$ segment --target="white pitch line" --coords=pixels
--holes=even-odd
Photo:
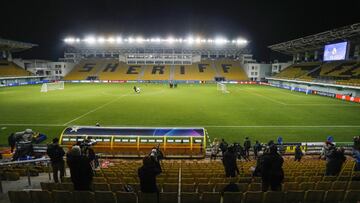
[[[108,102],[93,109],[75,118],[63,124],[65,126],[69,125],[71,123],[88,115],[89,114],[90,114],[108,105],[117,101],[123,97],[127,96],[129,94],[125,94],[123,95],[122,95],[112,100],[111,100]]]
[[[252,126],[248,125],[250,126],[205,126],[203,127],[216,128],[360,128],[360,126],[348,125],[326,125],[310,126],[306,126],[288,125],[278,125],[260,126]]]
[[[306,125],[305,126],[299,125],[260,125],[258,126],[250,125],[202,125],[191,125],[187,126],[160,126],[163,127],[174,127],[178,128],[185,127],[191,127],[198,126],[210,128],[360,128],[360,125],[316,125],[312,126]],[[63,124],[33,124],[29,123],[23,124],[15,123],[17,124],[9,123],[2,123],[4,124],[0,124],[0,126],[48,126],[50,127],[67,126]],[[103,126],[104,127],[119,127],[134,126],[132,125],[125,125],[121,124],[123,125]],[[157,126],[138,126],[138,125],[135,127],[159,127]]]
[[[270,101],[274,102],[278,104],[284,105],[288,105],[286,103],[275,100],[268,97],[254,92],[250,92],[245,90],[245,92],[249,92],[247,93],[262,97]]]
[[[313,104],[309,103],[311,104],[287,104],[285,105],[292,106],[348,106],[359,107],[358,105],[354,104]]]
[[[4,123],[0,124],[0,126],[47,126],[51,127],[62,126],[66,126],[63,124],[33,124],[29,123],[25,124],[17,123],[16,124],[10,123]]]

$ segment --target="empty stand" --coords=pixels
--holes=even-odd
[[[247,74],[246,74],[239,61],[236,61],[228,59],[223,59],[225,60],[216,60],[214,61],[217,71],[220,75],[221,76],[225,78],[225,80],[232,80],[243,81],[248,80]]]
[[[278,77],[276,78],[294,79],[308,81],[324,81],[333,82],[338,84],[349,85],[360,85],[360,63],[357,61],[335,61],[331,62],[327,62],[320,64],[320,62],[308,62],[297,64],[292,65],[285,69],[274,77]]]
[[[275,77],[281,78],[292,79],[300,78],[302,76],[306,75],[311,72],[313,71],[320,66],[320,62],[307,62],[309,63],[304,63],[294,64],[288,67],[276,75]]]
[[[216,74],[215,70],[212,66],[211,61],[204,61],[199,63],[195,63],[191,65],[177,66],[175,66],[174,73],[174,80],[192,80],[211,81],[215,79]]]
[[[87,59],[89,60],[85,60],[76,65],[71,72],[66,75],[64,79],[67,80],[85,80],[89,78],[89,77],[93,77],[93,79],[96,79],[98,76],[99,71],[103,68],[106,62],[106,60],[104,61],[105,60]]]
[[[249,80],[239,61],[223,59],[215,60],[204,60],[200,62],[189,65],[131,65],[112,59],[85,59],[75,66],[73,70],[65,77],[65,80],[84,80],[88,79],[111,80],[149,80],[153,81],[172,80],[178,80],[187,81],[191,80],[204,81],[214,81],[216,77],[223,77],[227,80]]]
[[[163,160],[162,165],[163,172],[157,179],[158,187],[161,191],[159,197],[159,202],[174,202],[178,203],[179,198],[184,202],[212,202],[216,203],[239,202],[355,202],[360,201],[360,181],[353,181],[352,178],[360,175],[360,173],[353,171],[354,163],[351,159],[346,161],[339,176],[324,176],[326,161],[315,159],[304,159],[300,162],[296,162],[291,159],[285,159],[283,167],[286,179],[283,184],[283,190],[275,192],[270,191],[264,192],[261,191],[261,182],[259,178],[252,178],[250,168],[256,164],[255,161],[244,162],[238,161],[240,172],[240,176],[235,178],[226,178],[224,174],[224,169],[221,161],[194,160]],[[97,169],[93,181],[93,192],[74,192],[72,183],[41,183],[42,191],[23,191],[9,192],[9,196],[12,202],[51,202],[103,202],[107,203],[124,202],[134,203],[139,202],[156,202],[157,196],[152,194],[141,194],[139,186],[139,180],[137,174],[137,170],[142,164],[141,160],[112,160],[108,168]],[[234,183],[239,187],[239,192],[224,192],[224,188],[230,183]],[[124,192],[124,184],[130,184],[135,192]],[[342,177],[348,177],[345,182]]]
[[[23,76],[31,76],[32,74],[28,71],[27,71],[19,66],[12,62],[6,61],[0,61],[0,77],[6,77]]]

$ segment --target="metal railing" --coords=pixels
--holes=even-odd
[[[3,166],[21,165],[26,165],[38,163],[46,163],[47,167],[49,167],[50,159],[48,158],[43,157],[43,158],[36,159],[30,160],[16,161],[4,162],[0,162],[0,167]],[[28,186],[31,186],[31,180],[30,171],[30,167],[25,168],[27,169]],[[3,191],[2,187],[2,183],[0,179],[0,193],[4,192]],[[49,180],[51,180],[51,175],[50,170],[48,170]]]

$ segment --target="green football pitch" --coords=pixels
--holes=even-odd
[[[243,141],[246,136],[264,142],[282,136],[285,142],[302,141],[324,141],[328,135],[334,136],[336,142],[352,142],[352,137],[360,135],[360,104],[353,103],[315,95],[310,95],[266,86],[252,85],[227,85],[228,93],[223,93],[217,90],[216,84],[181,84],[175,89],[170,89],[166,84],[138,84],[141,89],[141,94],[135,94],[132,88],[134,84],[65,84],[65,89],[40,93],[40,85],[3,88],[0,88],[0,144],[6,144],[8,135],[12,132],[21,131],[27,128],[46,134],[50,138],[58,136],[66,126],[77,125],[94,125],[98,122],[103,126],[140,126],[163,127],[171,126],[176,127],[205,127],[208,131],[210,138],[224,138],[230,142],[235,141]]]

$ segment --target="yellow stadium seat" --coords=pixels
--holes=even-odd
[[[138,203],[149,203],[156,202],[158,201],[158,197],[157,193],[140,193],[142,192],[138,193]]]
[[[248,191],[250,192],[245,192],[243,202],[246,203],[258,203],[263,201],[263,192],[257,191],[258,192],[252,191]]]
[[[96,203],[94,193],[89,191],[74,191],[73,193],[73,197],[75,202],[81,202],[92,203]]]
[[[328,190],[328,192],[327,190],[325,194],[324,201],[322,202],[327,203],[338,203],[342,201],[344,197],[345,193],[344,190]]]
[[[243,197],[243,193],[241,192],[224,192],[223,195],[223,203],[241,203]]]
[[[178,193],[176,192],[161,192],[159,195],[159,203],[178,203]],[[149,203],[148,201],[147,203]]]
[[[296,191],[287,191],[285,197],[285,202],[288,203],[296,203],[303,202],[305,194],[305,192],[303,191],[298,190]]]
[[[132,192],[116,192],[116,194],[117,202],[126,203],[137,203],[137,197],[136,193]]]
[[[280,191],[267,191],[269,192],[265,192],[264,196],[263,203],[283,203],[285,200],[285,193]]]
[[[197,193],[192,193],[182,192],[181,195],[181,203],[198,203],[200,199],[199,193],[195,192]]]
[[[305,192],[305,194],[304,203],[322,203],[323,199],[324,199],[325,191],[323,190],[309,190]]]
[[[57,203],[68,203],[73,202],[75,201],[73,196],[72,193],[73,192],[66,191],[62,191],[54,190],[53,192],[52,190],[52,194],[53,200]]]
[[[116,199],[114,193],[109,191],[95,191],[95,199],[97,203],[116,203]]]
[[[25,191],[9,191],[8,194],[9,198],[11,203],[18,203],[31,202],[31,197],[29,193]]]
[[[31,190],[30,193],[31,198],[33,203],[46,203],[53,202],[52,195],[51,197],[51,192],[42,190]]]

